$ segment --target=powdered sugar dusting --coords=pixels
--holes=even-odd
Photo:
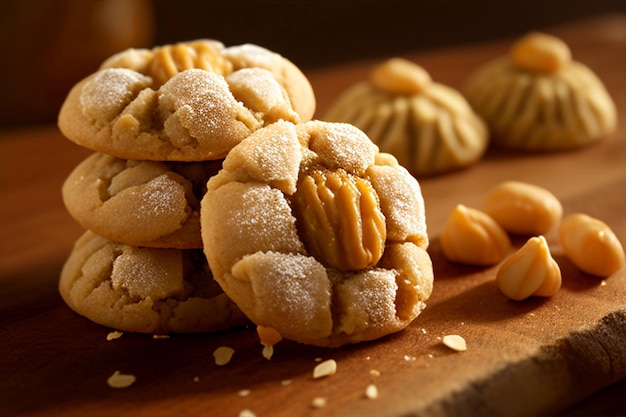
[[[425,215],[424,203],[419,184],[402,166],[375,166],[368,171],[372,185],[379,196],[381,209],[386,218],[387,224],[387,236],[388,240],[398,241],[413,240],[422,246],[428,244]]]
[[[252,284],[257,306],[257,312],[261,317],[274,322],[280,322],[280,326],[275,328],[281,333],[287,335],[297,333],[316,337],[327,336],[331,329],[330,309],[331,288],[325,268],[313,258],[305,255],[273,252],[252,254],[238,263],[233,270],[233,275],[241,278],[244,274]]]
[[[230,220],[230,227],[237,231],[242,240],[249,241],[251,238],[258,242],[258,247],[266,250],[295,251],[301,250],[302,245],[298,238],[293,215],[282,193],[278,190],[267,187],[249,187],[242,196],[242,206]]]
[[[236,68],[251,67],[257,67],[272,70],[281,65],[282,56],[276,53],[257,45],[251,44],[242,44],[244,45],[233,46],[226,48],[223,53],[226,58],[232,62]]]
[[[169,297],[183,290],[183,277],[182,254],[180,250],[139,248],[129,246],[125,246],[124,252],[114,260],[111,275],[111,281],[113,289],[117,290],[121,289],[126,290],[130,297],[142,299],[149,297],[156,300]]]
[[[149,86],[152,82],[151,78],[134,71],[123,68],[111,68],[99,72],[83,86],[80,98],[80,104],[84,115],[91,120],[102,120],[108,122],[114,119],[136,95],[139,91]]]
[[[268,124],[281,119],[295,122],[299,122],[299,116],[293,109],[286,93],[270,72],[264,69],[256,68],[245,68],[228,75],[226,79],[234,96],[244,104],[249,109],[254,112],[256,117],[265,124]]]
[[[344,123],[332,123],[317,121],[312,121],[304,124],[300,127],[310,134],[309,148],[318,154],[327,167],[331,169],[342,168],[355,173],[360,174],[364,172],[368,166],[374,164],[377,147],[361,130],[350,124]]]
[[[234,124],[237,120],[237,114],[244,108],[232,95],[226,82],[223,77],[210,72],[198,69],[189,69],[177,74],[161,87],[159,97],[159,107],[162,117],[165,121],[165,130],[172,139],[179,138],[184,130],[188,131],[189,135],[197,139],[214,139],[220,136],[228,136],[233,133]],[[249,133],[242,125],[240,128],[246,130],[240,134],[237,142]]]

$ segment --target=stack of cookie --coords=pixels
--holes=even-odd
[[[110,58],[93,74],[78,83],[69,93],[59,113],[59,128],[68,139],[95,152],[74,169],[64,184],[62,194],[67,210],[87,231],[79,238],[62,271],[59,284],[60,294],[71,309],[95,322],[118,330],[156,334],[216,331],[245,323],[247,318],[215,281],[204,255],[200,229],[200,202],[205,195],[207,181],[221,169],[223,160],[232,148],[255,131],[280,120],[298,123],[311,119],[315,108],[315,99],[308,80],[294,64],[275,53],[254,45],[227,47],[211,39],[154,48],[124,51]]]
[[[199,41],[146,50],[128,50],[107,60],[97,72],[77,84],[68,95],[59,115],[59,128],[69,139],[96,152],[75,168],[63,186],[63,197],[68,210],[88,231],[77,242],[61,274],[60,293],[71,308],[89,319],[119,330],[150,333],[205,332],[223,329],[250,320],[259,327],[259,335],[271,334],[274,341],[284,337],[298,342],[331,347],[378,338],[405,328],[419,315],[432,291],[433,273],[429,256],[423,198],[417,180],[389,154],[382,153],[366,134],[351,124],[314,121],[315,100],[310,84],[301,71],[285,58],[257,46],[247,45],[227,48],[215,41]]]

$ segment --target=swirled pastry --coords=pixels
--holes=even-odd
[[[63,184],[62,193],[64,203],[69,213],[85,228],[105,238],[128,245],[185,249],[202,247],[200,232],[200,202],[206,189],[206,182],[221,169],[222,160],[197,162],[167,162],[126,160],[100,153],[94,153],[75,167]]]
[[[219,42],[211,40],[201,40],[148,49],[131,49],[110,57],[98,70],[75,85],[69,93],[59,113],[58,125],[63,134],[69,139],[84,147],[125,159],[146,160],[198,161],[223,158],[232,147],[255,130],[280,119],[296,122],[310,120],[315,109],[315,99],[309,81],[298,68],[284,57],[255,45],[243,45],[227,48]]]
[[[603,84],[590,68],[573,60],[568,46],[561,39],[542,33],[530,33],[517,41],[512,47],[509,54],[498,58],[482,66],[471,75],[464,91],[469,102],[486,121],[491,131],[493,144],[509,149],[529,151],[553,151],[577,148],[599,141],[615,129],[617,121],[615,105]]]
[[[123,331],[157,334],[209,332],[230,328],[248,323],[247,319],[213,279],[201,249],[187,250],[136,247],[115,243],[87,231],[77,241],[61,272],[59,291],[63,299],[72,310],[96,323]]]
[[[393,58],[376,67],[371,74],[369,80],[358,83],[344,92],[330,108],[324,119],[330,121],[351,123],[363,130],[379,147],[381,151],[393,154],[400,163],[416,175],[428,175],[437,174],[468,166],[479,160],[486,150],[488,143],[487,129],[484,123],[473,111],[461,94],[448,86],[432,81],[431,77],[421,66],[400,58]]]
[[[258,130],[232,149],[224,161],[222,171],[208,181],[207,192],[201,202],[201,230],[205,254],[216,279],[228,295],[252,321],[261,326],[272,328],[286,338],[303,343],[324,346],[335,346],[378,338],[403,329],[421,312],[432,290],[433,271],[431,261],[426,251],[428,244],[423,201],[419,184],[390,154],[381,153],[363,132],[349,124],[314,121],[298,124],[281,121]]]

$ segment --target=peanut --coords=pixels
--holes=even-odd
[[[558,291],[561,285],[561,272],[559,266],[553,258],[546,240],[543,236],[530,237],[526,243],[500,266],[496,276],[496,284],[502,293],[509,298],[518,301],[534,296],[550,297]]]
[[[565,253],[574,265],[586,273],[602,277],[608,277],[621,268],[625,262],[625,255],[624,250],[619,240],[609,226],[600,220],[582,213],[578,213],[566,217],[562,222],[559,229],[559,239]]]
[[[441,243],[444,255],[450,261],[473,265],[494,265],[504,259],[511,249],[511,243],[509,237],[499,224],[484,212],[458,204],[446,221],[441,237]]]
[[[400,58],[392,58],[375,68],[370,75],[370,82],[372,86],[386,92],[393,94],[418,94],[432,82],[431,78],[427,71],[420,66],[410,61]]]
[[[498,185],[488,192],[483,202],[483,210],[488,214],[508,232],[516,234],[538,235],[543,234],[555,226],[562,217],[563,209],[559,200],[549,191],[541,187],[532,184],[516,181],[506,181]]]
[[[517,41],[511,49],[511,57],[512,61],[516,66],[527,70],[550,74],[558,71],[563,68],[571,62],[571,53],[567,45],[561,40],[551,35],[540,33],[530,33]]]
[[[210,45],[202,42],[195,42],[193,43],[180,43],[161,47],[155,50],[154,55],[149,66],[148,73],[153,79],[157,86],[163,85],[168,80],[178,73],[188,69],[195,68],[207,70],[215,73],[219,75],[226,75],[230,64],[221,56],[219,52]]]
[[[302,240],[311,254],[326,266],[342,271],[359,270],[376,264],[383,254],[386,237],[386,220],[381,210],[378,196],[370,183],[366,180],[348,173],[341,169],[336,171],[320,170],[313,170],[300,178],[293,201],[295,208]]]

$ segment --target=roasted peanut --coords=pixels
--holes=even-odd
[[[444,254],[448,260],[471,265],[490,265],[498,263],[506,257],[512,247],[509,237],[499,224],[484,212],[458,204],[449,216],[445,224],[441,237],[441,243]]]
[[[516,181],[506,181],[496,186],[487,193],[483,203],[483,210],[488,214],[508,232],[518,234],[538,235],[546,232],[558,223],[562,216],[563,210],[561,203],[551,192],[544,188],[528,183]]]
[[[511,58],[514,64],[519,67],[528,70],[546,73],[555,73],[567,65],[571,62],[571,53],[567,45],[561,40],[551,35],[540,33],[530,33],[517,41],[511,49]]]
[[[621,268],[625,262],[625,255],[623,247],[619,240],[609,226],[600,220],[582,213],[578,213],[566,217],[562,222],[559,229],[559,239],[565,253],[574,265],[586,273],[602,277],[608,277]]]
[[[375,68],[370,75],[370,82],[372,86],[386,92],[393,94],[414,94],[420,92],[433,81],[427,71],[420,66],[410,61],[400,58],[392,58]]]
[[[386,237],[386,220],[381,210],[377,194],[370,183],[364,179],[350,174],[341,169],[336,171],[314,170],[302,176],[298,182],[297,189],[293,199],[302,240],[309,251],[326,266],[342,271],[357,270],[377,264],[383,253]]]
[[[517,301],[525,299],[531,296],[539,296],[548,297],[554,295],[559,289],[561,285],[561,272],[559,266],[552,257],[548,244],[543,236],[530,237],[526,243],[500,266],[496,276],[496,283],[501,292],[509,298]]]

